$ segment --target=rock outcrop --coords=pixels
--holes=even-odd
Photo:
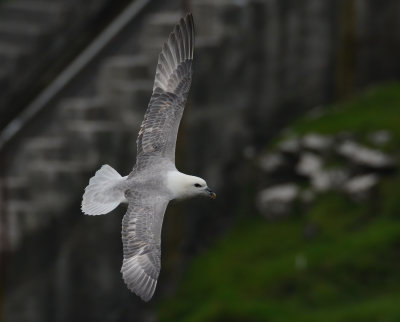
[[[285,140],[278,145],[276,150],[259,157],[258,166],[267,176],[265,181],[268,187],[259,192],[256,203],[259,211],[269,219],[291,215],[293,204],[298,201],[304,204],[308,204],[313,201],[318,194],[331,191],[338,191],[346,194],[356,201],[362,201],[370,196],[382,177],[396,169],[396,164],[393,158],[380,150],[367,147],[351,139],[351,132],[345,135],[341,133],[334,136],[324,136],[314,133]],[[389,142],[390,132],[384,131],[383,139],[384,143]],[[367,137],[373,137],[377,135],[375,131]],[[284,171],[285,176],[279,171]]]

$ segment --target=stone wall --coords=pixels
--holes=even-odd
[[[89,40],[97,33],[127,4],[127,0],[110,1],[106,0],[87,0],[83,6],[81,1],[71,0],[60,0],[56,1],[42,0],[11,0],[0,3],[0,130],[23,109],[34,97],[41,90],[64,68],[66,64],[84,48]]]
[[[254,188],[250,178],[247,158],[265,147],[271,138],[294,117],[318,105],[325,104],[374,82],[398,78],[399,40],[396,15],[399,11],[396,1],[389,1],[385,8],[378,8],[376,1],[282,1],[278,0],[226,1],[189,1],[196,25],[195,75],[178,140],[177,163],[179,170],[204,177],[218,195],[217,201],[194,200],[174,205],[168,209],[163,230],[163,267],[155,300],[146,307],[125,288],[119,272],[121,261],[120,221],[125,209],[121,206],[112,215],[87,218],[80,213],[80,203],[83,190],[89,179],[102,164],[108,163],[125,176],[134,164],[136,135],[150,95],[158,51],[180,15],[178,0],[153,7],[136,23],[131,25],[93,65],[81,74],[60,98],[39,115],[1,154],[1,224],[2,284],[0,308],[8,321],[126,320],[131,316],[150,320],[154,318],[153,305],[164,298],[173,295],[187,262],[224,232],[239,213],[251,215],[254,208],[254,199],[247,199]],[[237,204],[248,205],[245,209],[238,208]],[[371,20],[378,24],[374,29]]]

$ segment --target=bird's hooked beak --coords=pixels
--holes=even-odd
[[[216,199],[216,195],[210,188],[206,187],[205,190],[206,193],[210,198],[215,199]]]

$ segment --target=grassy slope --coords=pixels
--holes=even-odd
[[[160,307],[160,317],[163,321],[398,321],[400,317],[400,214],[400,177],[396,175],[381,182],[376,198],[359,205],[338,193],[328,193],[319,197],[309,209],[299,209],[294,217],[278,222],[269,222],[257,216],[241,218],[234,229],[214,247],[193,262],[176,297],[165,302]],[[317,132],[322,133],[336,133],[343,130],[356,132],[361,140],[366,140],[366,134],[374,130],[389,129],[393,135],[393,140],[384,149],[396,155],[400,140],[400,85],[389,85],[373,89],[350,101],[334,106],[318,119],[300,119],[293,127],[295,133]],[[310,225],[318,227],[318,233],[312,238],[304,238],[304,228]]]

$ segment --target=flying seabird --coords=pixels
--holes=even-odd
[[[102,215],[110,212],[123,202],[128,202],[128,208],[122,221],[123,262],[121,270],[124,281],[129,289],[146,301],[151,300],[156,287],[161,265],[161,231],[164,214],[170,200],[204,195],[215,199],[216,195],[207,185],[204,179],[184,174],[177,170],[175,164],[175,149],[178,130],[192,78],[194,42],[194,24],[192,14],[189,13],[176,25],[159,55],[152,95],[137,138],[137,152],[136,163],[131,173],[127,176],[123,177],[109,165],[103,165],[90,180],[83,196],[82,211],[88,215]]]

